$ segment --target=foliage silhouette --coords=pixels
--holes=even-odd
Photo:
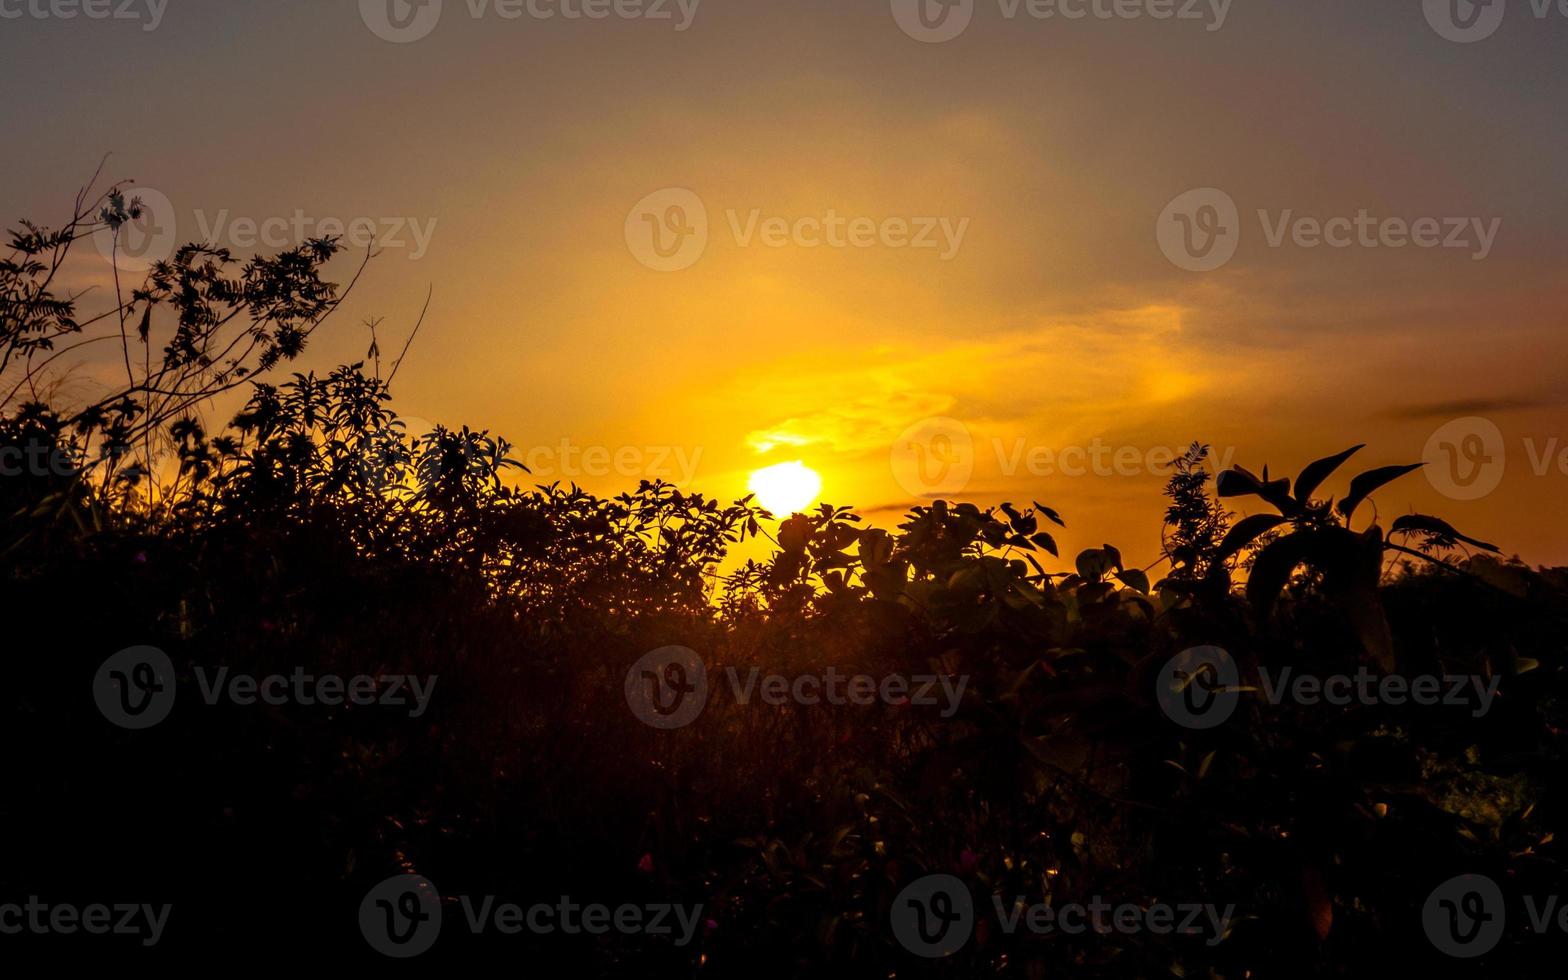
[[[931,500],[887,530],[830,504],[780,521],[775,552],[720,575],[731,545],[767,532],[772,514],[648,481],[612,500],[555,484],[530,489],[505,440],[461,427],[412,436],[393,410],[390,386],[358,364],[275,379],[343,299],[322,273],[340,247],[322,240],[240,267],[224,249],[187,245],[108,313],[85,319],[52,286],[69,247],[137,209],[114,192],[78,206],[61,232],[23,224],[0,271],[0,360],[9,370],[0,445],[69,462],[0,479],[0,536],[14,663],[3,733],[18,746],[1,814],[14,853],[0,869],[5,894],[115,894],[176,903],[166,957],[236,949],[371,958],[351,917],[368,887],[399,870],[426,873],[448,894],[702,903],[706,925],[691,948],[651,936],[443,937],[433,959],[497,950],[593,975],[1210,976],[1353,975],[1441,962],[1420,933],[1419,908],[1431,885],[1461,871],[1484,871],[1522,891],[1561,892],[1563,661],[1568,575],[1511,562],[1437,518],[1407,514],[1382,530],[1351,527],[1362,503],[1407,467],[1380,467],[1353,479],[1337,506],[1314,496],[1355,450],[1308,465],[1294,484],[1234,467],[1210,485],[1200,444],[1173,467],[1159,582],[1105,544],[1058,571],[1053,509]],[[897,947],[887,924],[893,897],[915,877],[959,874],[980,900],[1234,902],[1240,918],[1221,944],[1181,935],[1004,935],[991,922],[952,960],[922,963]],[[437,674],[440,690],[419,719],[364,707],[184,705],[154,730],[112,728],[84,695],[107,654],[144,642],[171,654],[182,691],[196,691],[198,667],[264,673]],[[1198,643],[1227,648],[1249,687],[1260,669],[1472,674],[1499,679],[1501,695],[1484,719],[1468,707],[1274,705],[1249,695],[1228,724],[1201,732],[1173,725],[1154,698],[1159,665]],[[819,672],[830,666],[845,674],[931,673],[968,680],[951,718],[914,704],[769,706],[739,701],[726,674]],[[697,649],[714,681],[703,716],[687,728],[655,733],[626,710],[621,679],[641,654],[672,643]],[[96,331],[121,342],[127,382],[78,408],[49,397],[49,370]],[[209,437],[197,409],[242,384],[250,395],[231,425]],[[1522,970],[1537,939],[1514,927],[1486,966]],[[1219,500],[1256,496],[1278,512],[1233,520]]]

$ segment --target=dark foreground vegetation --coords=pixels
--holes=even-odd
[[[442,936],[420,965],[483,955],[521,975],[1183,977],[1542,974],[1565,943],[1560,929],[1534,935],[1523,900],[1568,893],[1561,842],[1568,575],[1508,561],[1434,517],[1376,518],[1372,494],[1406,468],[1353,473],[1346,454],[1308,467],[1294,482],[1234,469],[1211,479],[1199,446],[1172,471],[1162,563],[1140,572],[1109,547],[1058,559],[1053,510],[935,501],[882,530],[834,507],[775,524],[747,501],[729,506],[653,483],[611,500],[558,486],[531,489],[500,438],[463,429],[410,438],[395,416],[379,356],[321,377],[286,373],[342,292],[322,278],[338,247],[325,240],[241,264],[221,249],[190,245],[124,291],[107,314],[83,318],[52,278],[74,241],[134,219],[135,203],[110,194],[56,232],[24,225],[0,271],[0,443],[38,461],[0,479],[0,571],[7,625],[0,901],[172,903],[167,929],[156,947],[115,935],[0,935],[0,946],[70,958],[384,964],[357,924],[365,893],[399,872],[427,876],[447,899]],[[696,936],[469,934],[453,895],[503,901],[701,904]],[[378,705],[203,704],[199,669],[251,674],[434,675],[439,681],[422,715]],[[964,677],[957,707],[738,703],[722,672],[818,673]],[[1258,689],[1260,669],[1319,674],[1471,675],[1497,687],[1492,704],[1274,704]],[[1234,905],[1225,935],[1004,931],[990,909],[1016,902]],[[1448,959],[1432,946],[1421,915],[1433,887],[1461,872],[1488,875],[1508,895],[1507,931],[1479,960]],[[705,710],[691,725],[659,731],[630,711],[622,684],[639,657],[670,644],[697,650],[714,682]],[[981,910],[971,939],[949,957],[915,957],[888,925],[903,888],[937,872],[961,879]],[[166,721],[139,731],[111,725],[90,695],[105,658],[143,644],[171,658],[179,699]],[[1177,725],[1156,698],[1163,664],[1199,644],[1228,650],[1245,687],[1233,716],[1210,729]],[[125,358],[125,385],[85,406],[51,393],[52,358],[99,335]],[[772,558],[719,575],[727,547],[759,532],[777,536]],[[239,417],[209,433],[199,413],[228,390],[249,398]]]

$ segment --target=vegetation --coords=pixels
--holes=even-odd
[[[666,976],[1331,976],[1446,964],[1422,934],[1420,907],[1435,884],[1459,872],[1487,873],[1514,894],[1563,894],[1564,657],[1568,575],[1529,568],[1428,515],[1369,522],[1367,498],[1410,468],[1374,468],[1321,498],[1354,449],[1309,465],[1293,483],[1234,467],[1211,482],[1201,444],[1172,469],[1162,563],[1138,570],[1109,544],[1059,566],[1053,509],[932,500],[887,530],[831,505],[781,521],[773,555],[719,576],[729,546],[774,526],[750,499],[728,505],[655,482],[609,500],[561,485],[531,488],[502,438],[466,429],[408,435],[377,363],[281,376],[347,292],[323,278],[340,247],[327,239],[241,264],[225,250],[190,244],[91,319],[54,288],[65,254],[87,235],[113,233],[138,207],[111,191],[56,232],[24,223],[0,269],[0,447],[59,462],[0,478],[0,548],[12,663],[3,718],[11,775],[0,813],[12,849],[0,869],[0,893],[174,903],[168,938],[154,951],[106,940],[99,954],[376,957],[353,926],[361,897],[389,874],[417,870],[452,895],[702,904],[704,927],[689,947],[651,936],[444,936],[429,958],[462,958],[482,948],[587,974]],[[252,673],[435,674],[440,686],[423,716],[361,706],[196,706],[142,732],[110,726],[86,694],[104,658],[137,643],[167,651],[186,699],[199,665]],[[920,960],[899,947],[887,923],[895,895],[927,873],[959,875],[979,900],[1234,903],[1237,917],[1221,943],[1183,935],[1005,934],[989,921],[951,958]],[[1500,683],[1495,705],[1278,705],[1250,690],[1229,722],[1200,732],[1172,723],[1154,696],[1161,664],[1200,643],[1229,650],[1250,689],[1261,667],[1328,673],[1469,674]],[[645,652],[674,643],[699,651],[709,672],[931,674],[968,679],[958,707],[741,704],[721,679],[694,724],[655,731],[627,710],[622,679]],[[50,393],[57,357],[98,342],[123,350],[125,385],[80,407]],[[1526,973],[1544,942],[1516,915],[1485,971]],[[200,411],[228,390],[248,397],[233,423],[209,434]],[[1221,501],[1273,509],[1237,519]]]

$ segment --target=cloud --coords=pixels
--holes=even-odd
[[[1407,421],[1418,421],[1443,418],[1451,418],[1500,412],[1519,411],[1553,404],[1555,400],[1515,397],[1493,397],[1462,399],[1397,406],[1384,414],[1388,418]]]

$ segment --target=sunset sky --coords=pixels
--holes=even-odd
[[[365,317],[382,316],[382,348],[399,348],[432,286],[431,312],[395,388],[400,412],[433,423],[487,428],[510,439],[539,475],[613,493],[653,474],[726,498],[743,495],[753,470],[798,460],[822,476],[822,498],[886,523],[921,496],[895,464],[901,438],[961,435],[971,477],[945,495],[983,502],[1044,500],[1065,516],[1064,550],[1113,542],[1140,566],[1158,557],[1162,474],[1144,461],[1199,438],[1242,466],[1293,474],[1307,461],[1365,441],[1361,467],[1429,458],[1440,463],[1379,493],[1384,521],[1411,509],[1435,514],[1534,563],[1568,563],[1568,411],[1568,182],[1568,17],[1515,0],[1492,35],[1466,44],[1443,35],[1420,0],[1200,0],[1191,18],[1099,17],[1111,0],[1025,5],[977,0],[961,33],[944,42],[910,36],[889,0],[736,0],[660,5],[672,18],[503,17],[493,2],[447,0],[428,36],[398,44],[377,34],[373,7],[349,0],[176,0],[138,19],[32,16],[51,0],[0,0],[0,70],[8,97],[0,213],[57,225],[105,152],[106,173],[167,196],[181,241],[208,237],[248,255],[247,223],[336,220],[374,220],[385,250],[302,365],[321,372],[366,354]],[[1162,250],[1167,204],[1208,187],[1235,201],[1235,256],[1212,271],[1189,271]],[[1476,435],[1496,470],[1455,482],[1440,454]],[[707,237],[682,240],[701,253],[668,260],[637,236],[701,221]],[[86,246],[70,269],[77,285],[107,282],[108,263]],[[1453,247],[1417,247],[1398,228],[1427,219]],[[1331,247],[1297,218],[1357,227]],[[581,11],[583,0],[536,0],[549,12]]]

